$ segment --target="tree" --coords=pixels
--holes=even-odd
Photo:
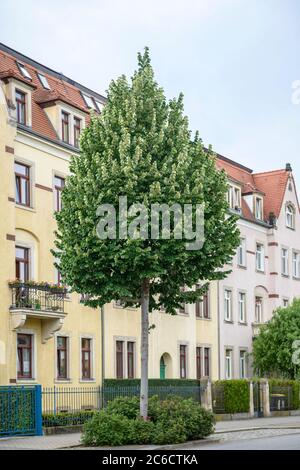
[[[221,268],[232,257],[239,242],[239,235],[236,225],[236,218],[228,214],[228,205],[226,201],[227,181],[225,173],[216,169],[214,155],[211,149],[205,150],[198,134],[192,140],[187,118],[183,113],[183,96],[167,102],[162,89],[155,81],[147,47],[143,55],[138,54],[138,68],[129,82],[124,75],[110,84],[105,108],[99,117],[92,117],[90,124],[82,133],[80,155],[71,159],[70,172],[62,197],[63,205],[61,212],[57,214],[58,226],[55,255],[59,260],[59,267],[65,282],[78,292],[90,295],[85,304],[95,307],[101,306],[115,299],[141,308],[141,416],[147,419],[148,395],[148,360],[149,312],[163,307],[167,313],[176,314],[176,309],[184,302],[194,302],[201,297],[207,288],[207,281],[223,278],[226,274]],[[117,232],[108,222],[108,239],[100,239],[97,235],[97,225],[101,219],[97,211],[100,204],[109,204],[118,209],[119,196],[127,196],[127,206],[138,203],[146,207],[146,216],[150,215],[151,204],[204,204],[205,215],[204,222],[205,241],[201,250],[186,250],[187,238],[176,239],[175,233],[178,227],[175,213],[171,213],[171,239],[151,238],[151,226],[146,232],[136,225],[135,233],[139,236],[130,238],[123,237],[124,226],[120,214],[116,211]],[[125,229],[136,223],[131,213]],[[204,284],[196,290],[191,290],[200,279]],[[197,220],[197,214],[193,211],[193,225]],[[190,290],[183,293],[182,286],[186,286]]]
[[[260,332],[253,342],[253,364],[254,370],[262,376],[281,376],[292,379],[299,377],[300,341],[300,299],[294,299],[293,303],[289,306],[285,308],[279,308],[275,311],[274,315],[268,323],[260,328]]]

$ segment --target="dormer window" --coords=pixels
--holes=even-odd
[[[51,89],[48,83],[47,78],[43,75],[39,73],[37,73],[37,75],[44,89],[50,90]]]
[[[17,122],[20,124],[26,125],[26,95],[25,93],[21,91],[16,89],[15,92],[16,109],[17,117]]]
[[[259,220],[262,220],[263,218],[263,202],[262,198],[258,197],[256,197],[255,200],[255,218]]]
[[[63,111],[62,112],[62,121],[61,119],[62,125],[62,138],[63,142],[68,143],[69,143],[69,114]]]
[[[102,110],[104,105],[102,105],[104,104],[96,100],[95,101],[99,112],[100,114]]]
[[[17,62],[18,67],[23,77],[28,79],[31,80],[32,80],[32,78],[30,74],[22,63]]]
[[[293,205],[291,204],[287,204],[286,209],[286,226],[289,228],[294,229],[295,227],[295,210]]]
[[[79,140],[81,128],[81,119],[77,117],[74,117],[74,146],[77,148],[79,148]]]
[[[230,208],[231,209],[235,210],[239,210],[241,207],[241,190],[239,187],[231,185],[229,185],[228,192],[228,201]]]

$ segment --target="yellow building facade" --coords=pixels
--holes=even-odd
[[[0,60],[0,172],[1,176],[0,197],[1,216],[0,221],[0,385],[38,383],[45,387],[57,385],[82,386],[101,385],[103,378],[131,378],[140,376],[139,352],[140,348],[140,309],[126,309],[114,303],[105,306],[103,310],[84,307],[79,294],[67,293],[65,298],[59,286],[59,272],[54,266],[54,260],[50,250],[54,247],[55,212],[60,206],[60,192],[68,174],[71,155],[78,154],[78,134],[88,124],[90,111],[100,112],[106,100],[102,96],[0,44],[1,53]],[[150,331],[149,374],[150,378],[198,378],[207,376],[218,379],[218,325],[216,285],[211,285],[208,297],[196,305],[187,305],[175,317],[159,311],[151,313],[150,324],[156,326]]]

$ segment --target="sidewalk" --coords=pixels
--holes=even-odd
[[[0,450],[51,450],[78,447],[80,444],[81,433],[70,433],[68,434],[64,434],[41,436],[15,437],[7,438],[0,438]],[[217,422],[214,439],[216,439],[218,435],[221,439],[222,434],[229,433],[265,429],[300,429],[300,416],[289,416],[287,417],[281,417],[261,418],[244,420]],[[135,449],[137,448],[150,450],[159,448],[159,446],[125,446],[124,449]],[[162,446],[165,448],[168,446]]]

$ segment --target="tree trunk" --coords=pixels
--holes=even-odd
[[[148,413],[148,355],[149,333],[149,299],[150,283],[149,279],[144,279],[142,283],[141,290],[141,374],[140,397],[140,414],[143,419],[147,421]]]

